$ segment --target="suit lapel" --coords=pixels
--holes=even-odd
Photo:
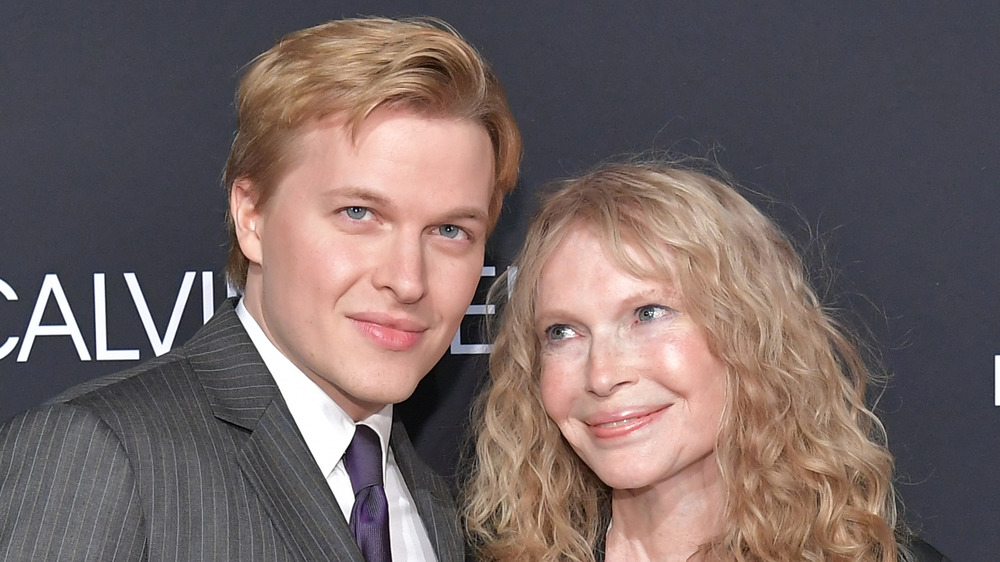
[[[244,442],[236,444],[239,449],[237,461],[252,490],[259,499],[289,551],[304,561],[326,560],[364,562],[336,500],[307,447],[274,381],[245,331],[234,310],[236,300],[224,302],[216,314],[185,346],[192,365],[202,382],[216,417],[246,430],[249,434]]]
[[[278,395],[266,410],[241,452],[239,464],[279,531],[285,538],[289,549],[297,552],[302,560],[339,560],[364,561],[332,492],[303,441],[282,398]]]
[[[419,458],[409,439],[402,422],[394,421],[392,431],[391,443],[396,461],[430,539],[439,562],[461,562],[464,558],[464,545],[453,500],[442,479],[433,473]]]

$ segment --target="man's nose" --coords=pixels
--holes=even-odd
[[[423,297],[426,291],[426,270],[423,244],[420,236],[407,233],[399,232],[387,239],[373,276],[373,282],[377,289],[391,291],[397,301],[406,304],[417,302]]]

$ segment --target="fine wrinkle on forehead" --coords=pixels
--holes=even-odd
[[[679,295],[681,291],[677,281],[675,262],[675,256],[673,250],[665,244],[661,244],[661,248],[651,249],[639,241],[637,234],[629,231],[619,232],[612,236],[605,236],[595,230],[591,229],[597,236],[606,256],[622,271],[636,278],[655,281],[669,288],[670,292]]]

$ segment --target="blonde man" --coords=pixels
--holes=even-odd
[[[496,221],[504,194],[514,186],[521,149],[519,134],[495,75],[472,48],[441,22],[367,18],[332,22],[288,35],[252,63],[238,90],[238,129],[226,169],[231,241],[228,276],[241,295],[227,302],[186,345],[138,368],[89,383],[7,423],[0,436],[0,558],[50,560],[66,557],[97,560],[462,560],[465,551],[448,487],[418,459],[401,425],[393,420],[392,405],[405,399],[446,350],[471,300],[482,270],[485,240]],[[371,516],[370,497],[358,489],[350,452],[361,435],[372,435],[383,521],[376,531],[356,531],[354,518]]]

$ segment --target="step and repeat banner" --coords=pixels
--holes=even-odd
[[[481,50],[500,74],[526,143],[519,189],[507,202],[483,271],[480,292],[449,352],[401,410],[422,455],[443,474],[452,473],[468,420],[468,406],[485,369],[488,346],[482,335],[485,289],[511,262],[543,184],[627,152],[672,153],[709,158],[726,170],[803,248],[829,303],[845,311],[878,352],[891,377],[878,405],[897,459],[906,519],[955,560],[990,560],[1000,551],[1000,485],[995,484],[1000,458],[1000,228],[1000,9],[993,3],[833,4],[639,1],[631,2],[315,2],[124,3],[101,0],[85,3],[13,0],[0,4],[0,419],[39,403],[72,385],[151,359],[190,337],[228,293],[223,277],[226,202],[220,178],[234,128],[233,94],[243,65],[287,32],[339,17],[432,15],[445,19]]]

